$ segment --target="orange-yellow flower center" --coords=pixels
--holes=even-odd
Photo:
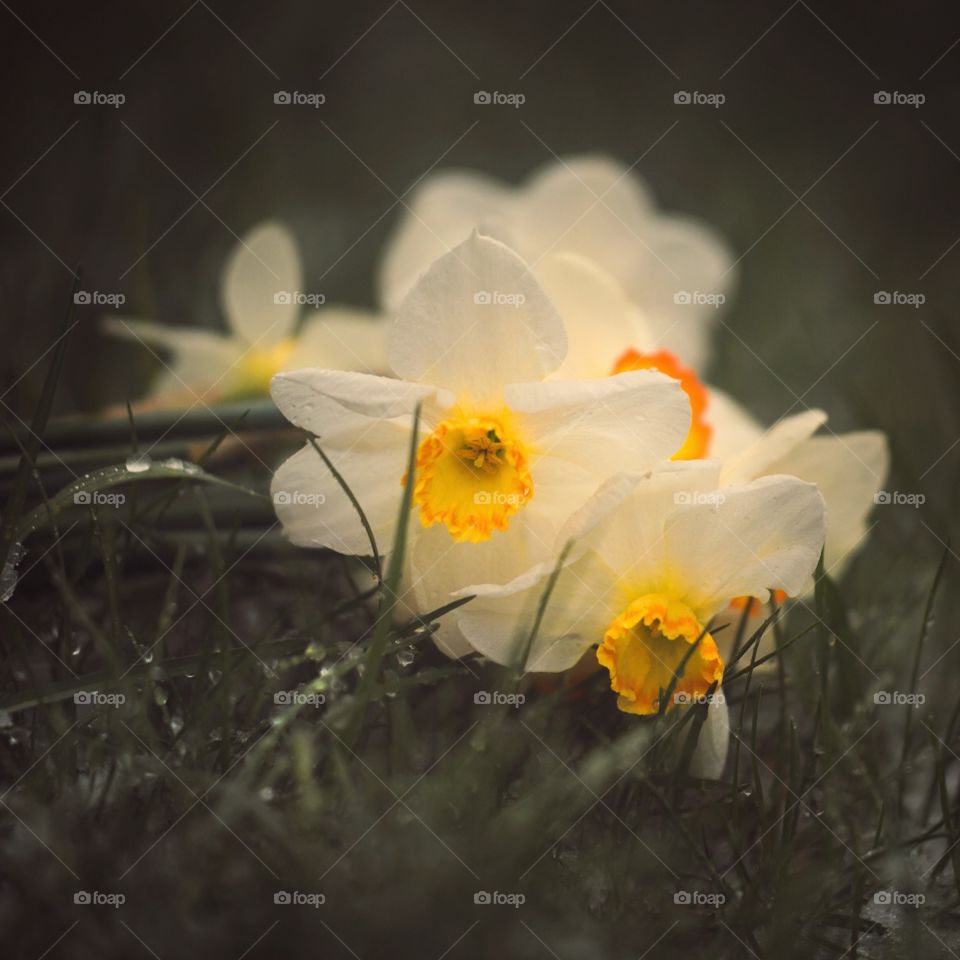
[[[691,425],[684,443],[673,456],[673,460],[700,459],[706,457],[712,435],[712,429],[705,416],[709,395],[705,386],[691,369],[682,366],[675,355],[665,350],[649,353],[642,353],[630,348],[617,360],[611,373],[616,374],[636,370],[655,369],[678,381],[689,398],[692,416]]]
[[[424,527],[443,522],[455,540],[477,542],[488,540],[495,531],[507,530],[510,519],[533,495],[534,489],[525,446],[515,434],[508,410],[495,416],[471,415],[458,412],[440,423],[420,445],[416,460],[416,477],[413,498]]]
[[[724,666],[716,644],[687,605],[664,594],[655,593],[641,596],[633,601],[608,626],[597,652],[597,660],[609,671],[612,690],[618,694],[617,706],[624,712],[649,715],[659,712],[661,697],[670,687],[692,645],[703,635],[676,682],[667,710],[679,703],[692,702],[705,696],[712,685],[722,680]]]

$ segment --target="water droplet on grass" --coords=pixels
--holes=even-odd
[[[151,465],[151,458],[148,454],[133,453],[126,459],[125,466],[127,471],[133,473],[141,473],[147,471]]]
[[[8,555],[0,575],[0,602],[6,602],[12,597],[17,585],[18,579],[17,568],[25,553],[24,549],[20,543],[12,543],[9,548]]]

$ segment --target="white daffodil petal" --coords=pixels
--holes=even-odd
[[[573,667],[588,648],[602,639],[604,629],[616,612],[621,599],[616,587],[614,574],[594,553],[587,553],[566,565],[557,578],[524,668],[531,672],[559,672]],[[490,659],[505,665],[514,665],[522,654],[556,563],[555,559],[540,565],[501,587],[483,585],[465,588],[462,593],[475,596],[460,618],[461,630],[474,648]]]
[[[540,379],[558,367],[566,352],[566,337],[560,317],[533,274],[515,253],[498,241],[475,234],[435,262],[406,297],[387,335],[389,361],[397,375],[409,380],[434,383],[478,401],[497,398],[505,384]]]
[[[705,419],[713,430],[709,444],[709,454],[711,458],[725,460],[743,451],[759,439],[764,434],[764,428],[745,408],[741,406],[726,393],[714,387],[710,387],[705,415]]]
[[[660,589],[664,578],[665,546],[663,535],[664,519],[675,510],[693,503],[711,502],[711,495],[716,489],[720,465],[710,461],[667,461],[645,475],[614,478],[603,485],[585,506],[573,516],[560,532],[558,542],[574,541],[594,549],[634,592],[654,592]]]
[[[733,259],[729,249],[711,229],[689,217],[659,215],[648,219],[641,235],[633,244],[635,260],[628,273],[622,277],[627,294],[641,306],[648,317],[656,348],[668,350],[682,358],[684,364],[700,372],[704,370],[709,355],[711,335],[735,278],[731,270]]]
[[[772,476],[760,478],[745,486],[721,489],[710,503],[700,503],[677,511],[665,521],[666,568],[682,583],[685,600],[705,621],[735,597],[751,596],[766,600],[768,589],[780,589],[794,597],[805,589],[818,561],[824,540],[825,522],[823,499],[815,486],[793,477]]]
[[[325,547],[347,555],[370,556],[369,540],[356,511],[346,494],[312,446],[308,444],[280,467],[272,481],[271,492],[276,512],[289,539],[299,546]],[[406,469],[410,435],[410,429],[390,421],[370,421],[364,430],[353,434],[341,434],[320,445],[357,498],[372,529],[381,555],[389,552],[403,492],[402,479]]]
[[[514,227],[519,248],[533,265],[549,253],[568,251],[580,254],[599,263],[620,279],[636,266],[636,253],[653,210],[652,202],[643,184],[629,173],[628,169],[612,158],[595,155],[565,158],[547,165],[533,175],[518,196],[514,211]]]
[[[650,349],[654,341],[650,334],[641,332],[644,324],[640,312],[626,296],[616,280],[595,262],[570,252],[546,256],[535,269],[535,273],[567,326],[568,350],[566,360],[552,376],[557,379],[575,379],[583,377],[604,377],[611,374],[616,362],[629,347],[642,351]]]
[[[690,424],[689,400],[677,381],[657,372],[643,370],[592,380],[515,384],[504,392],[509,407],[522,418],[524,429],[537,439],[534,455],[554,457],[573,462],[591,471],[601,480],[616,473],[638,470],[671,456],[682,445]]]
[[[224,312],[233,332],[247,344],[262,349],[275,345],[291,334],[299,311],[295,296],[301,285],[301,265],[295,241],[287,229],[275,222],[268,222],[258,226],[242,237],[232,252],[225,268],[221,293]]]
[[[359,428],[363,419],[410,417],[418,404],[438,397],[436,388],[395,379],[345,371],[307,369],[287,372],[275,376],[271,382],[271,396],[285,417],[297,426],[325,437],[347,428]],[[450,397],[440,397],[439,403],[452,401]]]
[[[110,317],[103,320],[103,329],[108,334],[137,342],[152,353],[155,346],[170,357],[161,357],[164,364],[163,389],[205,391],[220,380],[224,379],[241,357],[244,348],[224,335],[205,329],[168,326],[160,323],[115,317]]]
[[[707,717],[700,730],[697,745],[692,756],[688,771],[690,775],[701,779],[718,780],[722,778],[729,746],[730,732],[728,708],[725,699],[720,695],[711,700],[707,708]]]
[[[803,441],[785,456],[771,465],[771,472],[794,475],[817,485],[826,503],[827,531],[824,558],[825,568],[832,577],[839,577],[867,533],[867,517],[874,505],[874,495],[883,487],[889,468],[889,449],[885,436],[878,431],[864,431],[836,436],[816,436]]]
[[[386,320],[380,315],[367,311],[331,306],[308,314],[304,319],[286,366],[290,370],[314,367],[349,370],[379,375],[389,372],[385,343]]]
[[[748,447],[726,460],[721,476],[721,485],[744,483],[770,472],[770,467],[809,437],[826,422],[827,416],[823,411],[813,409],[784,418],[769,428]]]
[[[478,174],[456,171],[444,171],[429,178],[411,194],[408,213],[401,221],[388,243],[379,278],[380,299],[388,312],[394,312],[418,279],[434,261],[448,253],[466,239],[474,228],[503,213],[510,201],[512,190],[492,179]]]

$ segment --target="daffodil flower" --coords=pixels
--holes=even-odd
[[[728,722],[721,687],[725,665],[710,623],[737,595],[767,597],[770,590],[781,589],[792,595],[804,589],[818,561],[824,538],[824,505],[816,486],[790,476],[769,476],[735,487],[718,487],[721,466],[713,462],[675,462],[641,475],[613,477],[560,531],[555,546],[572,541],[575,549],[558,576],[524,667],[530,671],[566,671],[595,645],[598,663],[607,670],[619,710],[646,716],[710,699],[695,768],[700,776],[719,777],[726,751]],[[475,649],[497,663],[512,664],[518,660],[517,625],[530,623],[553,569],[543,562],[505,585],[468,585],[458,593],[477,596],[461,618],[461,630]],[[664,704],[660,700],[672,685],[673,697]]]
[[[432,176],[414,194],[409,215],[402,221],[384,259],[380,295],[387,306],[394,304],[431,260],[477,224],[522,254],[565,320],[570,347],[563,365],[552,375],[564,378],[601,377],[630,370],[655,369],[676,379],[690,398],[692,417],[689,433],[673,455],[676,459],[737,458],[757,445],[737,474],[748,479],[771,471],[791,473],[819,484],[828,503],[829,528],[825,557],[826,567],[838,575],[863,541],[875,493],[883,486],[889,463],[886,439],[879,431],[865,431],[836,436],[813,436],[815,412],[789,419],[768,438],[763,427],[727,394],[703,380],[718,297],[730,291],[732,259],[724,244],[708,229],[687,218],[658,213],[641,181],[614,160],[589,155],[548,164],[518,188],[470,172],[449,172]],[[781,447],[784,463],[767,454]],[[783,448],[783,438],[796,437],[789,449]]]
[[[380,280],[381,303],[388,312],[394,310],[427,266],[477,228],[511,246],[537,273],[546,257],[567,252],[602,266],[620,286],[629,301],[642,313],[653,343],[682,356],[688,366],[701,371],[709,359],[711,330],[718,314],[716,304],[724,300],[733,284],[733,259],[726,245],[708,227],[688,216],[660,212],[646,186],[629,168],[606,156],[583,156],[561,159],[536,171],[518,188],[472,172],[450,171],[430,176],[412,195],[409,212],[399,225],[384,257]],[[608,371],[623,348],[606,362]]]
[[[422,612],[448,603],[452,591],[474,581],[503,582],[550,556],[558,527],[609,477],[632,466],[647,467],[669,456],[688,432],[690,415],[688,399],[675,381],[654,371],[640,371],[585,381],[542,381],[561,364],[567,347],[562,319],[523,260],[502,243],[475,233],[431,266],[400,306],[386,339],[390,364],[399,379],[318,369],[282,373],[272,380],[272,397],[291,422],[313,433],[362,506],[381,553],[387,552],[394,536],[415,408],[422,410],[413,489],[405,602]],[[349,499],[309,444],[280,467],[271,485],[277,512],[290,539],[299,545],[330,548],[346,554],[369,555],[368,538]],[[450,617],[444,619],[436,642],[448,653],[457,657],[471,650]]]
[[[234,249],[224,270],[221,288],[222,307],[230,329],[226,334],[195,327],[178,327],[147,321],[108,317],[103,324],[107,333],[158,347],[171,357],[150,394],[158,402],[209,402],[267,395],[271,376],[282,370],[312,365],[380,372],[386,367],[379,319],[362,311],[330,306],[308,312],[297,327],[304,303],[322,303],[320,294],[302,290],[302,269],[296,245],[288,230],[270,221],[251,230]]]

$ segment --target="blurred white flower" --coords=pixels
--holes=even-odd
[[[474,234],[431,266],[400,306],[387,338],[389,362],[399,379],[316,369],[285,373],[273,378],[272,396],[283,413],[297,425],[318,435],[324,450],[362,505],[382,553],[393,541],[416,405],[422,403],[422,414],[407,559],[406,604],[422,612],[447,604],[453,591],[471,582],[502,583],[551,555],[557,529],[609,476],[637,466],[647,467],[669,456],[682,441],[689,427],[689,403],[676,382],[655,372],[642,371],[584,381],[542,381],[561,364],[567,347],[563,323],[538,282],[522,260],[501,242]],[[271,484],[277,512],[289,537],[299,545],[331,548],[345,554],[370,554],[367,536],[348,498],[309,444],[280,468]],[[471,649],[455,626],[458,613],[444,619],[436,641],[447,653],[459,657]]]
[[[267,395],[270,378],[281,370],[313,365],[382,372],[386,364],[380,320],[372,313],[334,306],[308,311],[297,326],[304,304],[322,302],[321,295],[302,291],[302,269],[296,245],[290,233],[278,223],[267,222],[251,230],[233,250],[224,270],[221,286],[222,307],[230,329],[225,333],[194,327],[176,327],[154,322],[122,318],[105,318],[104,329],[111,334],[157,347],[170,355],[167,366],[151,389],[150,398],[158,402],[190,403],[198,398],[209,402]]]
[[[561,159],[543,166],[517,188],[467,170],[443,172],[429,177],[413,193],[408,212],[396,230],[385,255],[380,278],[381,303],[388,312],[394,310],[429,264],[465,238],[475,228],[504,242],[524,258],[538,277],[552,255],[571,254],[600,266],[617,284],[648,332],[651,346],[680,355],[686,365],[701,371],[709,359],[711,330],[718,314],[717,305],[725,300],[733,285],[733,259],[727,247],[711,229],[689,216],[660,212],[645,183],[629,168],[609,157],[588,155]],[[604,342],[599,342],[589,354],[601,362],[592,376],[608,374],[622,351],[613,344],[604,357]],[[601,317],[598,307],[589,311]]]
[[[766,597],[773,588],[795,594],[804,589],[818,561],[824,538],[824,505],[815,486],[790,476],[765,477],[737,487],[719,487],[720,465],[702,461],[670,463],[644,475],[628,475],[612,478],[560,531],[555,548],[572,540],[575,549],[557,579],[539,629],[523,664],[528,671],[562,671],[573,667],[589,648],[598,644],[597,661],[608,670],[620,710],[645,715],[703,701],[713,687],[719,692],[725,666],[708,624],[737,595]],[[460,595],[477,595],[461,616],[461,629],[473,647],[497,663],[515,664],[522,656],[525,637],[516,633],[531,623],[553,569],[544,562],[503,586],[477,585],[462,588]],[[723,696],[712,695],[693,770],[697,775],[719,777],[726,753],[728,723]],[[670,702],[661,706],[660,698],[680,672]]]

